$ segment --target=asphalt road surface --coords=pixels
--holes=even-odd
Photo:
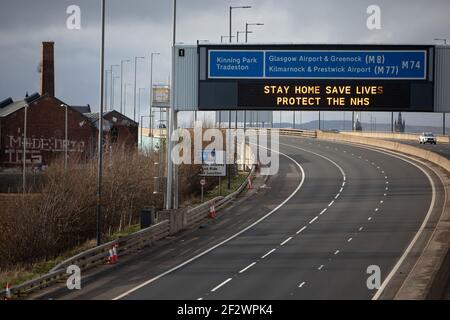
[[[257,190],[254,195],[228,209],[216,220],[198,229],[187,232],[171,242],[143,253],[84,280],[82,290],[72,292],[62,289],[43,295],[43,299],[213,299],[371,299],[377,291],[367,287],[368,266],[379,266],[383,281],[403,254],[420,227],[432,204],[432,186],[426,174],[415,166],[396,157],[360,147],[311,139],[281,137],[280,142],[280,172],[267,181],[267,187]]]

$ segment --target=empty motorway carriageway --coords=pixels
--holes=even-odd
[[[83,278],[83,289],[70,291],[62,287],[39,294],[39,299],[191,300],[232,300],[395,299],[427,240],[425,229],[436,220],[442,211],[444,198],[442,182],[432,170],[415,158],[389,151],[366,146],[307,138],[281,136],[279,143],[279,172],[273,176],[256,178],[254,189],[234,201],[232,205],[222,210],[216,219],[206,222],[199,227],[182,233],[156,246],[125,259],[113,267],[101,268]]]

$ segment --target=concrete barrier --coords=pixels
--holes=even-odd
[[[363,144],[371,146],[378,147],[394,151],[396,151],[415,156],[422,158],[442,167],[450,172],[450,162],[448,159],[433,152],[416,147],[403,144],[401,142],[381,140],[372,137],[368,137],[364,134],[359,135],[358,133],[334,133],[318,131],[317,134],[317,138],[320,139],[335,141],[344,141],[354,143]]]
[[[419,139],[420,133],[403,133],[381,132],[371,132],[351,131],[344,131],[340,134],[359,136],[360,137],[365,137],[383,139],[407,140],[412,141],[418,141]],[[450,136],[436,135],[437,142],[448,143],[450,142]]]

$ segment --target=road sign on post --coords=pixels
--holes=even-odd
[[[201,201],[203,204],[204,194],[204,186],[206,183],[205,179],[203,177],[200,181],[201,187]]]

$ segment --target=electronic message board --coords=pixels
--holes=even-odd
[[[236,110],[343,110],[366,111],[433,111],[434,100],[433,65],[434,51],[432,46],[362,45],[238,45],[205,45],[199,47],[199,110],[231,109]]]

